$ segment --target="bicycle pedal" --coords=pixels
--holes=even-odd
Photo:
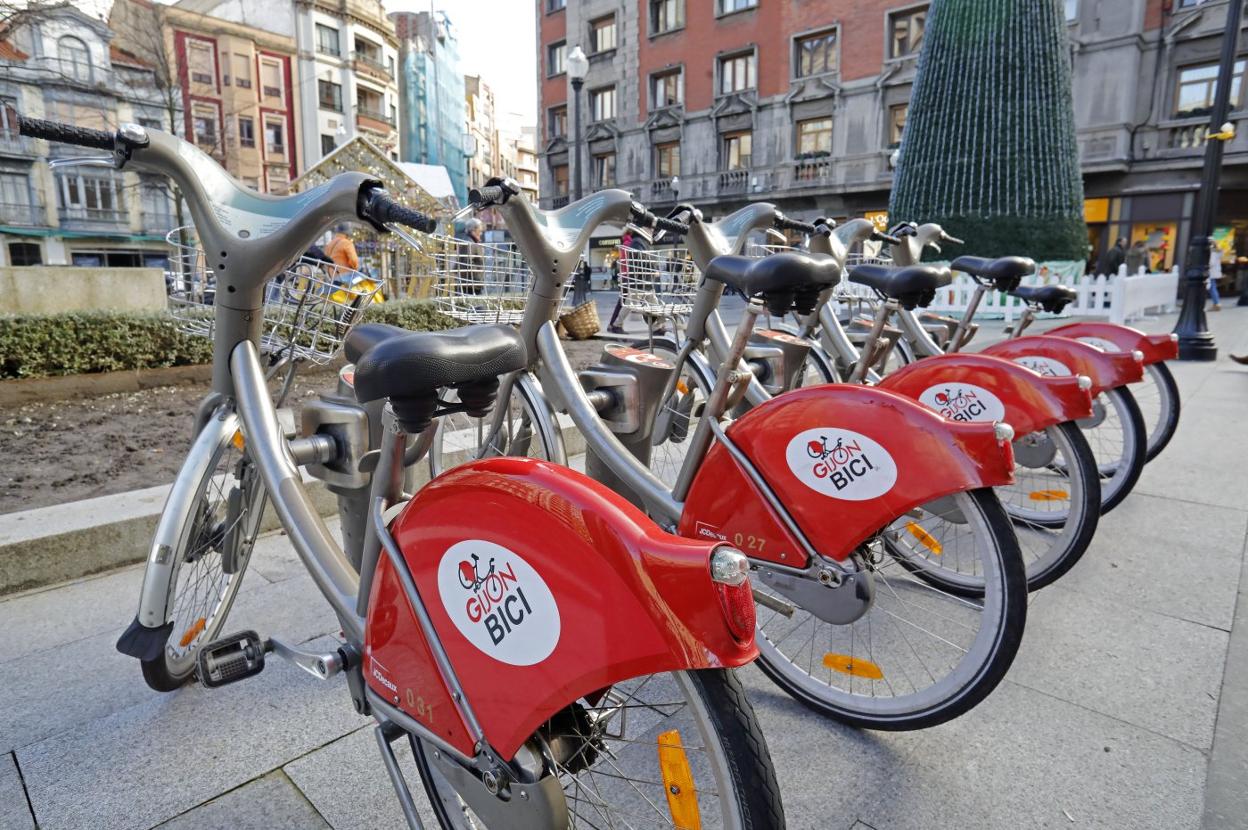
[[[208,688],[216,688],[243,680],[259,673],[265,666],[265,642],[255,631],[243,631],[201,646],[197,659],[197,671],[201,684]]]

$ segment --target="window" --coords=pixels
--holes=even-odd
[[[555,196],[567,196],[569,192],[569,166],[565,164],[561,165],[554,165],[552,169],[555,191]]]
[[[205,147],[215,148],[218,142],[218,114],[215,106],[193,105],[192,114],[192,119],[194,138],[195,143]]]
[[[669,178],[679,175],[680,169],[680,142],[669,142],[655,145],[654,151],[655,155],[655,178]]]
[[[837,71],[838,67],[837,42],[837,31],[833,29],[795,39],[795,77],[800,78],[809,77]]]
[[[110,176],[101,176],[67,173],[59,176],[58,196],[62,213],[71,218],[117,221],[123,218],[124,206],[121,201],[116,179]]]
[[[685,0],[650,0],[650,29],[652,34],[660,34],[684,28],[685,23]]]
[[[10,118],[10,112],[17,113],[19,110],[16,99],[9,97],[4,97],[0,99],[0,139],[9,140],[14,140],[18,138],[18,126],[16,120]]]
[[[255,148],[255,140],[254,121],[252,117],[240,116],[238,119],[239,142],[241,147]]]
[[[265,118],[265,131],[266,150],[268,155],[285,155],[285,125],[280,118]]]
[[[316,25],[317,45],[317,51],[320,53],[335,56],[340,56],[341,52],[339,36],[339,32],[337,29],[317,23]]]
[[[615,97],[615,86],[590,91],[590,107],[592,121],[597,122],[614,118],[616,114]]]
[[[720,58],[719,62],[720,80],[720,93],[724,95],[737,92],[754,89],[756,85],[756,55],[752,51]]]
[[[322,157],[326,156],[333,152],[336,148],[335,139],[333,135],[321,134],[320,139]]]
[[[215,85],[215,65],[212,45],[208,42],[196,40],[188,40],[186,49],[188,69],[192,82],[205,85]]]
[[[359,115],[379,120],[384,120],[383,108],[384,104],[384,99],[381,93],[363,86],[357,86],[357,111]]]
[[[250,57],[244,54],[236,53],[233,56],[234,74],[234,85],[239,88],[246,88],[248,89],[252,87],[252,62]]]
[[[900,146],[904,129],[908,114],[908,103],[892,105],[889,109],[889,148],[895,148]]]
[[[269,98],[282,98],[282,76],[280,63],[272,60],[262,60],[260,66],[260,77],[263,96]]]
[[[1190,117],[1208,115],[1213,108],[1218,72],[1218,64],[1213,63],[1196,66],[1183,67],[1179,69],[1176,93],[1176,117]],[[1245,60],[1237,60],[1233,66],[1229,103],[1232,110],[1242,108],[1242,82],[1245,72]]]
[[[920,49],[924,32],[927,7],[916,9],[889,15],[890,45],[889,58],[899,58],[916,54]]]
[[[683,104],[683,69],[677,68],[652,75],[651,105],[653,110],[671,106],[677,106]]]
[[[145,229],[163,232],[173,228],[174,220],[169,188],[161,177],[143,176],[140,183],[140,200]]]
[[[8,247],[10,266],[33,266],[42,264],[40,244],[35,243],[10,243]]]
[[[615,49],[617,45],[616,38],[616,29],[615,14],[590,21],[590,54],[595,54]]]
[[[593,155],[593,176],[594,186],[600,189],[614,186],[616,180],[615,176],[616,166],[616,153],[609,153]]]
[[[718,14],[723,15],[757,7],[759,0],[718,0]]]
[[[549,137],[551,139],[567,136],[567,130],[568,115],[566,104],[550,108],[548,115]]]
[[[342,88],[340,84],[325,80],[318,80],[318,103],[320,108],[337,112],[343,112],[342,97]]]
[[[565,73],[565,61],[567,50],[566,41],[549,44],[547,48],[547,76],[551,77]]]
[[[796,152],[799,158],[806,158],[830,155],[832,147],[832,117],[827,117],[805,120],[797,122],[796,141]]]
[[[82,41],[74,37],[66,36],[59,39],[57,45],[58,57],[61,64],[61,71],[70,78],[86,81],[91,79],[91,64],[90,53],[86,45]]]
[[[283,167],[272,167],[267,170],[268,186],[269,193],[281,195],[289,192],[289,171]]]
[[[725,170],[745,169],[751,166],[752,131],[741,131],[739,132],[725,134],[723,138]]]
[[[1079,0],[1065,0],[1065,22],[1071,22],[1076,20],[1078,16],[1078,10]]]
[[[567,0],[548,0],[547,5],[547,11],[550,12],[558,11],[566,8],[566,4]]]
[[[0,174],[0,222],[7,224],[28,225],[43,224],[42,211],[32,203],[31,194],[30,177],[27,173],[5,172]]]
[[[116,130],[116,124],[113,112],[102,109],[98,105],[64,101],[49,101],[46,106],[48,113],[47,117],[51,120],[83,127],[108,131]]]

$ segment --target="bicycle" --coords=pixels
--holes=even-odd
[[[127,123],[113,134],[14,115],[23,135],[108,151],[108,157],[74,161],[169,175],[185,195],[216,287],[212,309],[213,389],[198,409],[197,437],[166,502],[146,565],[138,615],[117,643],[120,651],[141,661],[145,678],[158,690],[172,690],[196,676],[206,688],[238,682],[263,671],[266,653],[284,658],[321,680],[343,675],[356,712],[374,719],[376,742],[410,828],[423,826],[391,745],[406,736],[437,822],[442,827],[558,827],[607,825],[634,815],[668,826],[782,827],[774,773],[753,714],[729,668],[748,662],[756,652],[746,558],[729,546],[668,536],[622,499],[572,471],[531,460],[499,459],[470,464],[411,495],[403,492],[404,470],[428,451],[432,420],[458,408],[441,403],[439,389],[457,389],[465,410],[483,415],[494,402],[498,379],[527,364],[523,343],[510,328],[483,325],[444,333],[410,333],[377,345],[358,359],[350,377],[356,398],[381,411],[376,423],[362,406],[329,395],[310,413],[298,438],[270,398],[264,354],[271,369],[320,359],[350,336],[340,324],[293,333],[268,316],[264,286],[322,231],[338,221],[366,221],[379,232],[433,229],[432,220],[395,202],[367,174],[346,173],[295,197],[266,197],[250,192],[194,146],[166,133]],[[342,643],[317,653],[252,631],[219,636],[248,563],[265,500],[271,501],[296,551],[342,626]],[[347,546],[337,544],[303,487],[301,466],[318,472],[341,491]],[[473,593],[455,579],[473,555],[494,559],[496,568]],[[380,429],[380,449],[366,453],[370,425]],[[354,510],[365,513],[365,532],[358,536]]]
[[[755,598],[771,615],[759,621],[760,667],[787,692],[818,711],[855,725],[884,729],[919,729],[960,715],[982,700],[1004,675],[1019,645],[1027,605],[1022,567],[1009,521],[986,488],[1007,481],[1010,429],[1004,425],[946,422],[920,405],[888,392],[857,387],[825,388],[763,404],[733,423],[726,419],[744,392],[745,375],[734,371],[706,374],[708,393],[694,412],[663,412],[682,380],[673,363],[624,344],[607,344],[601,362],[577,374],[571,368],[552,321],[563,286],[594,227],[606,221],[685,234],[689,226],[654,216],[623,191],[607,189],[556,211],[537,211],[510,182],[500,181],[470,194],[475,210],[496,204],[530,269],[531,283],[519,333],[530,349],[530,365],[502,381],[499,405],[488,418],[461,417],[457,426],[444,421],[430,454],[433,475],[452,475],[461,459],[530,454],[564,464],[570,459],[560,419],[566,416],[577,429],[571,440],[584,441],[586,471],[685,537],[731,541],[747,553],[757,579]],[[958,598],[910,575],[885,555],[881,531],[923,502],[954,492],[965,500],[976,557],[989,572],[985,600]],[[752,298],[723,365],[734,367],[746,350],[750,328],[766,306],[808,305],[832,274],[804,255],[791,269],[777,269],[760,283],[725,278]],[[808,440],[841,435],[868,453],[855,482],[838,490],[836,484],[855,470],[817,471],[789,465],[789,442],[799,454]],[[681,427],[688,457],[669,477],[652,467],[651,450]],[[732,240],[761,215],[768,224],[778,221],[773,206],[753,206],[715,226],[714,232]],[[399,336],[401,331],[367,324],[358,330],[378,339]],[[690,329],[706,316],[700,288],[689,316]]]

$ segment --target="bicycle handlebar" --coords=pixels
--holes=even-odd
[[[816,233],[816,228],[814,224],[788,218],[777,212],[774,222],[775,229],[784,230],[791,230],[800,232],[809,235]]]
[[[871,234],[870,241],[883,242],[894,245],[898,245],[901,244],[898,237],[878,231],[876,231]]]
[[[418,231],[428,233],[433,231],[437,225],[437,220],[420,212],[405,206],[394,200],[383,189],[362,190],[359,211],[360,216],[379,225],[395,223],[404,225]]]
[[[508,193],[502,186],[496,185],[472,189],[469,194],[469,200],[475,207],[482,208],[503,203]]]
[[[115,150],[117,143],[117,137],[115,133],[27,117],[18,114],[17,118],[21,135],[50,141],[111,151]]]
[[[689,232],[689,225],[674,219],[657,216],[638,203],[634,202],[630,209],[632,221],[640,227],[656,229],[683,236]]]

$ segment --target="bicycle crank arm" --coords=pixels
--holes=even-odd
[[[267,650],[290,662],[318,679],[326,680],[340,673],[348,665],[342,649],[331,653],[321,654],[302,650],[271,637],[266,644]]]
[[[791,618],[796,610],[796,606],[792,605],[772,596],[754,589],[752,590],[754,600],[757,604],[779,613],[787,618]]]

